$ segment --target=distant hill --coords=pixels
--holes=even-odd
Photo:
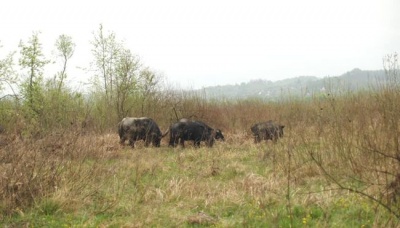
[[[383,70],[369,71],[365,71],[358,69],[354,69],[351,71],[347,72],[340,76],[319,78],[314,76],[301,76],[293,78],[276,81],[274,82],[267,80],[258,79],[243,83],[232,85],[227,85],[207,87],[196,91],[205,94],[208,99],[222,98],[229,99],[259,98],[267,100],[276,100],[285,95],[298,96],[310,96],[311,94],[342,90],[348,91],[349,90],[353,91],[370,88],[376,86],[378,81],[381,81],[385,79],[385,73]]]

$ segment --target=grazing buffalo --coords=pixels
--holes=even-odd
[[[181,120],[171,125],[169,129],[165,132],[163,136],[170,133],[170,137],[169,146],[176,147],[179,142],[183,148],[185,140],[190,140],[194,141],[194,147],[200,147],[200,142],[204,140],[208,147],[212,147],[214,143],[214,139],[219,139],[224,140],[224,137],[220,129],[213,129],[203,122],[199,121],[194,121],[187,119],[181,119]]]
[[[262,140],[271,140],[275,142],[277,141],[279,137],[283,137],[283,131],[284,125],[282,125],[275,123],[271,120],[269,120],[269,121],[257,123],[252,126],[251,129],[252,132],[256,143],[260,142]]]
[[[146,148],[151,142],[154,147],[160,147],[160,143],[162,136],[161,132],[158,126],[154,120],[150,118],[146,117],[136,118],[131,117],[127,117],[122,119],[122,120],[118,125],[118,131],[120,139],[120,144],[124,144],[127,139],[129,139],[129,143],[133,148],[136,140],[144,140]]]

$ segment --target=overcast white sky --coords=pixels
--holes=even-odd
[[[71,36],[76,45],[76,50],[69,66],[69,80],[83,80],[91,75],[86,72],[76,69],[76,67],[87,67],[90,61],[90,42],[93,38],[93,34],[102,23],[105,30],[114,32],[119,40],[123,40],[126,46],[139,56],[144,64],[161,73],[172,84],[184,88],[199,88],[207,86],[241,83],[254,79],[278,80],[304,75],[309,75],[321,77],[339,75],[355,68],[370,70],[382,69],[382,58],[387,54],[400,51],[400,0],[337,0],[333,1],[315,0],[285,0],[261,1],[205,0],[201,1],[175,0],[112,1],[74,0],[64,1],[32,0],[15,0],[2,2],[0,10],[0,40],[3,47],[0,51],[18,50],[19,40],[27,41],[34,31],[41,31],[39,38],[49,58],[58,35],[65,34]]]

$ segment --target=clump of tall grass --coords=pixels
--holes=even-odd
[[[4,147],[0,149],[0,170],[2,177],[0,180],[0,209],[3,214],[11,214],[35,204],[40,198],[45,197],[57,190],[61,180],[60,174],[66,165],[66,160],[56,153],[63,149],[57,144],[48,144],[45,142],[25,142],[15,141],[8,144]]]
[[[378,89],[356,93],[348,92],[341,93],[329,92],[323,96],[318,95],[310,100],[304,101],[294,100],[283,105],[286,124],[291,131],[289,135],[290,139],[289,145],[294,153],[293,162],[308,162],[319,169],[319,176],[325,179],[325,185],[336,191],[350,192],[362,196],[383,208],[395,217],[400,219],[400,208],[398,202],[399,192],[400,144],[400,108],[396,103],[400,98],[400,87],[397,82],[399,75],[390,71],[388,75],[388,83],[381,83]],[[298,165],[293,166],[294,170],[298,169]]]
[[[98,136],[89,135],[82,135],[78,132],[62,132],[62,133],[50,135],[44,138],[36,140],[26,140],[22,141],[18,139],[9,142],[0,148],[0,171],[1,175],[0,184],[0,209],[2,214],[9,215],[19,212],[23,212],[26,209],[40,204],[42,200],[58,192],[68,190],[70,195],[73,192],[79,195],[81,190],[85,188],[91,183],[94,177],[101,174],[100,166],[98,160],[104,160],[111,159],[119,155],[115,154],[116,145],[104,136],[99,140],[95,140],[99,145],[92,144],[93,138]]]

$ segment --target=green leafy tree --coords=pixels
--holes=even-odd
[[[16,77],[15,73],[13,69],[13,58],[14,52],[13,52],[9,54],[2,59],[0,59],[0,93],[4,88],[4,84],[8,85],[11,90],[13,90],[12,86],[11,85],[16,82]],[[2,47],[0,44],[0,48]]]
[[[17,98],[17,96],[13,89],[13,85],[16,81],[17,77],[13,69],[13,63],[14,65],[13,59],[14,51],[1,58],[0,59],[0,118],[0,129],[7,129],[11,130],[11,124],[10,124],[17,115],[15,115],[16,106],[18,103],[18,99],[9,99],[10,97]],[[10,95],[11,91],[13,94]],[[0,44],[0,48],[2,47]]]
[[[64,131],[72,128],[76,128],[79,124],[84,119],[83,114],[83,98],[82,94],[73,91],[65,85],[65,80],[67,77],[67,68],[69,60],[72,58],[75,50],[75,44],[70,36],[64,35],[60,35],[55,42],[55,56],[59,62],[61,60],[61,68],[52,79],[48,79],[43,90],[43,111],[47,115],[42,115],[40,119],[42,129],[55,132],[59,130]]]
[[[159,81],[159,77],[147,67],[143,67],[139,58],[126,48],[122,42],[117,41],[115,34],[113,32],[105,33],[101,24],[99,30],[94,33],[94,38],[92,42],[92,52],[94,60],[91,64],[92,69],[95,73],[93,80],[96,89],[94,97],[97,99],[96,106],[98,113],[94,116],[103,117],[102,123],[113,123],[128,115],[134,115],[138,113],[142,115],[146,115],[148,110],[144,107],[148,107],[147,102],[151,102],[153,95],[157,92],[156,89]]]
[[[151,69],[147,67],[143,69],[142,69],[139,76],[140,86],[141,109],[141,115],[145,115],[146,111],[145,106],[146,108],[146,103],[147,105],[148,109],[153,105],[155,104],[154,98],[157,93],[157,86],[159,83],[160,77],[150,70]]]
[[[118,118],[119,120],[126,116],[132,111],[135,102],[133,102],[134,98],[137,97],[138,91],[138,80],[139,70],[141,66],[139,58],[133,55],[130,50],[125,49],[120,51],[116,67],[116,77],[114,81],[114,85],[116,93],[116,107]]]
[[[101,24],[99,30],[93,34],[94,38],[92,42],[92,49],[91,51],[94,59],[91,63],[91,69],[94,73],[93,82],[95,87],[94,96],[95,106],[97,113],[93,114],[98,118],[102,118],[98,120],[99,126],[103,129],[110,123],[117,121],[117,116],[118,112],[115,111],[115,99],[115,88],[115,79],[117,72],[116,68],[118,64],[118,61],[122,46],[116,39],[115,34],[111,32],[109,33],[105,33]]]
[[[29,126],[33,129],[28,130],[32,133],[31,130],[38,131],[39,129],[37,125],[40,117],[43,113],[43,102],[44,98],[43,89],[43,74],[44,66],[50,62],[45,59],[44,55],[42,51],[42,46],[39,40],[38,32],[34,32],[26,44],[21,40],[19,45],[20,49],[20,55],[19,64],[22,69],[26,71],[25,79],[22,83],[21,88],[21,92],[24,98],[25,116],[29,122]]]
[[[94,61],[92,63],[92,67],[94,67],[95,72],[95,82],[101,81],[102,87],[105,93],[106,101],[106,105],[111,105],[113,98],[115,74],[118,57],[120,53],[122,45],[116,41],[116,37],[114,33],[105,34],[103,30],[103,26],[101,24],[97,33],[94,33],[94,39],[91,43],[93,46],[92,53],[94,57]]]
[[[57,85],[58,91],[61,91],[61,89],[64,83],[65,78],[67,78],[67,72],[66,74],[67,68],[67,64],[69,60],[73,55],[75,50],[75,43],[73,42],[71,37],[63,34],[64,35],[60,35],[56,41],[55,46],[57,50],[57,57],[62,59],[62,67],[61,71],[57,72],[56,76],[55,77],[55,82]]]

